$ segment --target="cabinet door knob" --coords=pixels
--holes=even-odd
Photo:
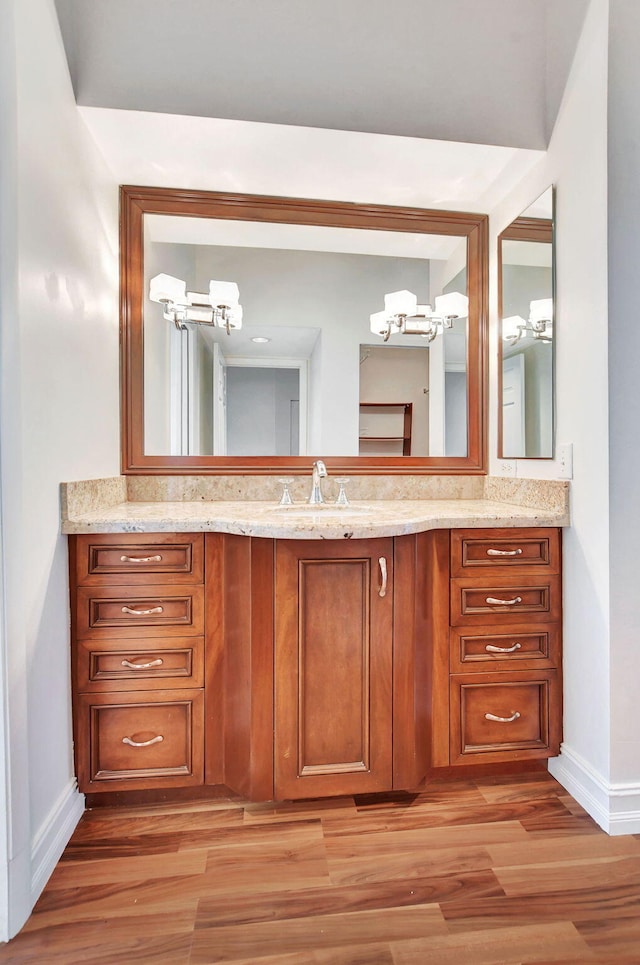
[[[518,556],[522,554],[523,550],[519,548],[512,550],[503,550],[491,548],[486,550],[487,556],[504,556],[509,557]]]
[[[126,744],[133,747],[146,747],[163,741],[164,739],[162,735],[157,735],[157,736],[149,740],[141,742],[135,742],[130,738],[126,736],[122,739],[122,743]]]
[[[515,598],[507,600],[490,597],[486,598],[485,602],[489,605],[514,606],[522,602],[522,598],[519,596],[515,597]]]
[[[511,653],[521,649],[521,644],[516,642],[510,647],[499,647],[492,645],[486,645],[485,650],[491,653]]]
[[[388,578],[386,558],[381,556],[378,561],[379,563],[381,583],[379,588],[378,593],[381,598],[385,597],[387,590],[387,582]]]
[[[126,659],[121,660],[121,665],[130,669],[137,670],[145,670],[160,666],[164,663],[160,657],[156,659],[146,663],[133,663]]]
[[[134,557],[123,555],[119,558],[122,562],[137,563],[135,564],[141,563],[158,562],[162,562],[162,556],[158,555],[146,557]]]
[[[159,614],[163,612],[163,606],[157,606],[150,609],[142,610],[138,610],[130,608],[127,606],[123,606],[121,612],[137,616],[144,616],[148,615]]]
[[[519,712],[513,711],[510,717],[502,717],[494,715],[489,713],[485,713],[485,719],[491,721],[508,723],[517,720],[521,716]]]

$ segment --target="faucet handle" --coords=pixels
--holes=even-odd
[[[283,486],[283,490],[279,504],[281,506],[287,506],[292,505],[292,498],[289,489],[289,485],[294,481],[293,477],[286,477],[278,480]]]
[[[343,506],[348,506],[349,502],[345,490],[345,485],[350,482],[350,479],[346,477],[336,477],[336,481],[339,485],[339,491],[338,495],[336,499],[336,505]]]

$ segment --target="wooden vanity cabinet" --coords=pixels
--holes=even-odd
[[[70,537],[75,752],[80,791],[90,793],[223,786],[250,800],[306,798],[413,788],[436,768],[546,758],[558,752],[561,726],[561,602],[560,531],[552,529],[437,530],[386,539],[282,540],[218,534],[132,534]]]

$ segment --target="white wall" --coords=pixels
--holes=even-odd
[[[193,274],[193,249],[188,246],[178,245],[156,244],[145,238],[144,263],[144,447],[145,453],[171,455],[171,337],[175,330],[173,324],[163,318],[163,307],[148,298],[150,279],[161,273],[168,273],[182,279],[189,279]]]
[[[609,245],[610,501],[611,681],[612,709],[611,779],[617,789],[618,810],[633,801],[640,816],[640,702],[637,695],[640,678],[640,623],[637,610],[637,548],[640,543],[640,503],[638,497],[640,473],[638,366],[640,358],[640,330],[637,319],[640,207],[639,160],[640,154],[640,117],[638,111],[640,72],[637,44],[640,33],[640,7],[636,0],[610,0],[609,131]]]
[[[291,455],[291,444],[292,400],[300,401],[299,373],[297,369],[258,367],[228,366],[226,371],[227,387],[227,454],[237,456],[251,455],[280,456]]]
[[[553,453],[553,418],[552,389],[553,383],[552,346],[547,342],[527,337],[517,342],[513,348],[503,343],[504,358],[519,354],[524,356],[525,412],[525,448],[518,450],[520,455],[539,456],[547,457]],[[503,259],[506,246],[510,246],[513,262],[502,265],[502,317],[517,315],[527,320],[529,314],[530,300],[552,297],[552,268],[517,263],[517,246],[524,243],[516,241],[502,242]],[[550,248],[549,244],[537,246]]]
[[[20,929],[56,861],[83,806],[73,775],[69,672],[69,614],[66,540],[60,536],[59,482],[118,473],[117,190],[76,111],[52,0],[9,0],[3,9],[4,45],[15,50],[15,70],[1,97],[11,124],[3,144],[2,195],[13,199],[3,231],[1,482],[4,562],[5,639],[7,670],[5,697],[8,726],[9,823],[8,924],[3,937]]]
[[[466,373],[457,371],[445,371],[445,454],[455,456],[465,456],[467,452],[467,382]]]
[[[9,690],[9,675],[15,666],[7,647],[7,627],[4,601],[6,593],[4,522],[4,507],[2,499],[2,467],[4,463],[3,439],[5,431],[4,414],[11,403],[12,393],[18,383],[17,378],[5,383],[4,359],[16,357],[17,329],[11,322],[17,316],[17,206],[15,192],[15,183],[17,176],[17,160],[16,83],[13,5],[0,4],[0,210],[3,214],[0,218],[0,631],[0,877],[0,939],[8,937],[9,858],[13,851],[9,841],[9,797],[10,779],[6,750],[8,741],[7,698]],[[21,658],[17,668],[23,669],[25,658]],[[22,696],[24,684],[17,695]]]
[[[592,0],[548,153],[524,182],[491,215],[491,275],[493,331],[491,385],[495,387],[497,296],[496,240],[499,233],[551,183],[557,186],[557,334],[556,343],[557,443],[574,443],[574,478],[571,491],[572,525],[564,537],[564,661],[565,685],[564,740],[562,756],[551,765],[553,771],[604,826],[609,826],[612,727],[618,726],[610,717],[609,538],[609,487],[607,329],[607,132],[608,0]],[[554,478],[560,474],[557,460],[516,462],[519,476]],[[490,453],[496,453],[497,399],[492,392]],[[627,677],[616,699],[625,699],[625,693],[638,685]],[[499,474],[503,468],[494,455],[489,471]],[[635,781],[640,789],[640,759],[636,758]]]

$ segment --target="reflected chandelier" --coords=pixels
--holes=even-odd
[[[370,315],[370,328],[372,333],[381,336],[386,343],[392,334],[418,335],[430,342],[438,335],[451,328],[456,317],[468,317],[468,298],[458,291],[435,297],[435,311],[428,305],[418,305],[416,296],[410,291],[402,290],[385,295],[385,310]]]
[[[184,330],[187,322],[223,328],[229,335],[232,329],[239,330],[242,326],[242,308],[239,302],[239,286],[233,282],[210,280],[208,293],[186,292],[186,282],[167,274],[159,274],[150,280],[149,300],[162,304],[164,318],[175,323],[176,328]]]
[[[528,333],[532,334],[533,338],[543,342],[551,343],[553,336],[553,298],[531,300],[529,317],[527,321],[519,315],[502,318],[502,339],[512,345],[516,344],[522,337],[526,337]]]

